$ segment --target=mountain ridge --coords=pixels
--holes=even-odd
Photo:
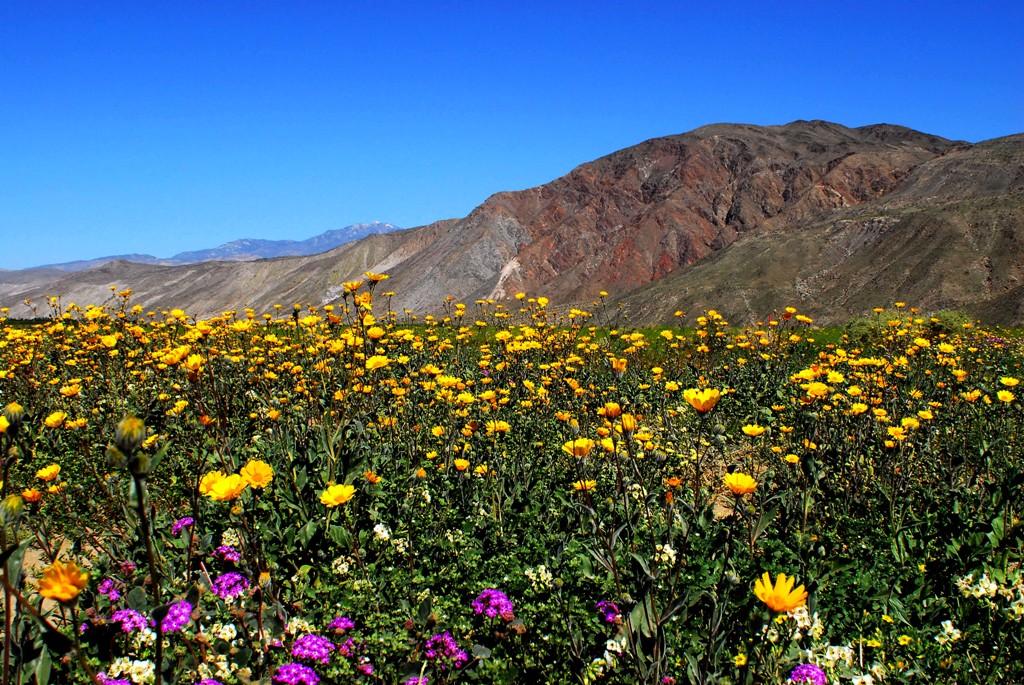
[[[153,277],[144,265],[99,273],[91,272],[23,287],[0,273],[0,304],[57,292],[83,303],[102,294],[96,285],[131,287],[149,308],[178,306],[205,315],[244,306],[266,309],[278,302],[325,303],[337,295],[339,284],[368,270],[389,272],[395,310],[437,311],[448,294],[461,301],[510,298],[517,290],[547,295],[553,303],[587,304],[602,290],[616,294],[615,301],[637,324],[663,322],[674,310],[713,307],[743,319],[754,319],[793,302],[826,319],[849,317],[896,298],[979,313],[1002,322],[1019,321],[1024,314],[1012,298],[1024,273],[1024,134],[975,143],[954,141],[888,123],[851,128],[830,122],[801,120],[778,126],[712,124],[681,134],[650,139],[598,158],[538,187],[494,193],[465,217],[367,238],[319,255],[242,263],[207,263]],[[170,274],[187,274],[191,288],[161,286]]]

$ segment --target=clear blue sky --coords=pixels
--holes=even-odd
[[[0,8],[0,269],[120,253],[143,252],[164,256],[240,238],[301,238],[355,222],[378,219],[409,226],[466,214],[493,192],[542,184],[583,162],[651,137],[677,133],[711,122],[781,123],[818,117],[854,126],[885,121],[971,142],[1024,130],[1024,2],[707,2],[708,10],[682,2],[286,2],[76,2],[3,0]]]

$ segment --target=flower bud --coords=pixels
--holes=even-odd
[[[22,511],[24,507],[24,501],[20,495],[16,494],[11,494],[5,498],[0,506],[0,514],[4,522],[9,522],[16,518]]]
[[[22,405],[16,402],[11,402],[4,407],[3,415],[8,421],[12,427],[17,427],[22,422],[25,413]]]
[[[119,450],[125,455],[130,456],[139,448],[146,437],[146,429],[142,420],[132,416],[128,416],[121,420],[116,428],[115,437],[115,443]]]

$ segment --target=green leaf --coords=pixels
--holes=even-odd
[[[51,673],[51,661],[48,649],[44,648],[37,662],[34,674],[37,685],[47,685],[49,681]]]

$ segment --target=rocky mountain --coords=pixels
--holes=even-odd
[[[544,186],[493,195],[464,218],[367,238],[319,255],[246,263],[205,263],[181,267],[115,264],[20,287],[10,273],[0,274],[0,303],[15,306],[19,300],[59,293],[82,304],[107,298],[110,284],[134,288],[140,301],[151,307],[181,306],[203,315],[245,305],[264,309],[278,302],[326,303],[336,295],[338,284],[367,270],[390,273],[395,307],[431,312],[450,294],[462,301],[507,297],[519,290],[546,295],[555,303],[588,303],[602,290],[610,291],[631,323],[654,323],[670,317],[672,311],[716,307],[736,320],[754,319],[791,303],[827,319],[845,318],[900,298],[934,308],[957,308],[998,321],[1020,321],[1024,251],[1024,135],[971,145],[887,124],[850,128],[824,121],[798,121],[782,126],[715,125],[648,141],[585,164]]]
[[[169,258],[161,258],[146,254],[133,254],[110,256],[34,267],[23,271],[45,270],[60,272],[76,272],[99,267],[111,262],[124,261],[141,264],[182,265],[210,261],[248,261],[286,256],[306,256],[321,253],[367,236],[401,230],[397,225],[376,221],[351,225],[338,229],[334,229],[304,240],[284,240],[242,239],[229,242],[214,248],[181,252]]]

